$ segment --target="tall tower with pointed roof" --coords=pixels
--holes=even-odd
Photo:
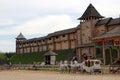
[[[93,48],[94,45],[92,43],[92,39],[94,35],[94,31],[96,22],[101,19],[104,18],[104,17],[100,15],[100,14],[95,8],[92,4],[89,4],[89,5],[83,14],[80,18],[77,19],[80,20],[80,25],[79,23],[77,34],[78,39],[77,42],[78,40],[77,44],[78,42],[77,47],[78,52],[77,50],[78,54],[76,54],[80,57],[82,57],[83,54],[94,56],[95,55],[94,50],[94,46]]]
[[[20,49],[21,43],[27,39],[22,35],[24,34],[20,33],[16,38],[16,53],[20,53],[21,52]]]

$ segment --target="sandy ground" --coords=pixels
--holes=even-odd
[[[5,71],[7,70],[3,70],[1,71],[0,72],[0,80],[120,80],[120,74],[102,74],[104,75],[98,74],[91,74],[93,75],[87,74],[78,74],[80,73],[74,74],[68,74],[57,72],[55,72],[51,71],[53,72],[47,71],[29,71],[25,70],[27,71],[21,70],[11,70]]]

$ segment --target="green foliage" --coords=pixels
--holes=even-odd
[[[58,60],[56,61],[65,60],[66,60],[70,54],[71,54],[72,50],[61,50],[57,51],[54,51],[58,54],[56,58]]]
[[[0,54],[0,58],[1,60],[5,60],[6,58],[5,54],[1,53]]]
[[[39,53],[32,53],[20,54],[16,54],[11,57],[10,60],[12,64],[20,64],[18,63],[25,64],[33,64],[35,62],[42,62],[43,60],[43,53],[41,52]]]
[[[5,54],[7,58],[10,58],[14,55],[16,54],[14,53],[7,53]]]
[[[47,53],[45,52],[41,52],[37,53],[32,53],[18,54],[14,54],[10,59],[10,60],[12,63],[13,64],[17,64],[21,63],[22,64],[33,64],[35,62],[40,62],[44,61],[44,53]],[[68,56],[68,54],[69,56],[72,50],[56,50],[58,51],[53,51],[58,54],[56,59],[58,60],[56,61],[65,60],[66,60]]]

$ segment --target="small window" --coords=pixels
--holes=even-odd
[[[43,42],[45,41],[44,39]]]
[[[65,35],[62,35],[62,37],[65,37]]]
[[[51,40],[51,38],[48,39]]]
[[[59,36],[56,36],[56,40],[58,37]]]

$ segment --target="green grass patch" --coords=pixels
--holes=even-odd
[[[23,64],[33,64],[35,62],[43,62],[44,60],[44,53],[47,53],[45,52],[39,52],[37,53],[30,53],[18,54],[14,54],[10,59],[11,63],[14,64],[20,64],[18,63]],[[58,51],[53,51],[58,54],[56,57],[56,61],[65,60],[66,60],[71,53],[72,50],[56,50]]]
[[[72,50],[70,50],[66,49],[68,50],[63,50],[53,51],[56,52],[58,54],[56,58],[56,61],[58,61],[62,60],[63,61],[68,59],[69,55],[71,55]]]
[[[18,63],[25,64],[33,64],[35,62],[42,62],[43,60],[43,53],[41,52],[39,53],[30,53],[20,54],[16,54],[11,57],[10,60],[12,64],[20,64]]]

